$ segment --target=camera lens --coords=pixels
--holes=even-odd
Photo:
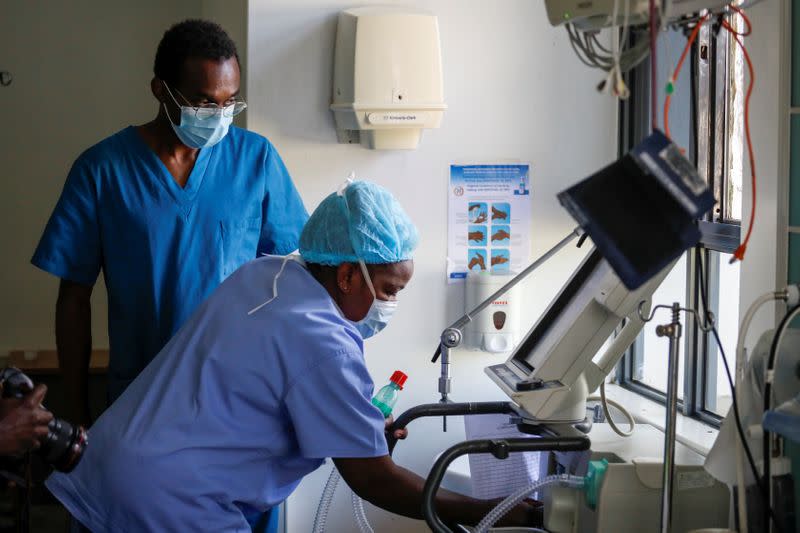
[[[47,436],[42,442],[38,452],[46,462],[50,464],[56,469],[63,472],[71,472],[80,460],[88,442],[87,434],[83,427],[75,426],[64,420],[54,418],[48,425],[49,431]]]

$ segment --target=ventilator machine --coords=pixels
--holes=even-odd
[[[530,528],[492,529],[497,520],[524,498],[535,497],[545,502],[544,529],[552,533],[585,533],[781,531],[777,521],[792,511],[790,469],[783,449],[798,439],[800,423],[800,335],[789,326],[800,313],[800,287],[790,286],[761,296],[743,318],[737,343],[734,403],[708,456],[677,442],[678,381],[681,339],[687,330],[706,335],[721,348],[714,315],[704,308],[692,309],[670,302],[653,302],[652,297],[682,254],[700,241],[698,222],[713,208],[715,198],[681,149],[657,130],[620,159],[557,196],[578,226],[517,275],[470,274],[466,283],[466,313],[443,331],[432,361],[439,365],[438,402],[415,406],[399,415],[391,430],[404,428],[421,417],[441,417],[443,432],[456,416],[497,415],[517,426],[518,436],[462,441],[443,451],[435,460],[425,484],[423,513],[428,526],[437,533],[455,531],[436,514],[435,495],[444,480],[464,470],[465,456],[491,456],[500,460],[520,452],[543,451],[539,480],[512,493],[476,527],[454,526],[460,531],[542,531]],[[444,109],[437,21],[428,15],[378,7],[344,11],[338,21],[333,108],[340,142],[358,142],[369,148],[416,148],[422,128],[439,126]],[[605,382],[647,322],[656,320],[668,377],[663,428],[641,425],[630,439],[610,418]],[[647,38],[628,49],[616,50],[613,58],[604,57],[595,44],[598,29],[610,27],[624,32],[651,19],[653,6],[646,0],[544,0],[550,24],[565,27],[575,52],[588,64],[605,70],[617,89],[624,89],[621,76],[648,56]],[[575,240],[587,250],[579,265],[526,334],[519,327],[526,308],[515,286]],[[462,347],[486,351],[486,374],[509,401],[470,402],[469,391],[453,392],[451,369],[455,349]],[[664,0],[659,13],[663,25],[692,25],[732,9],[722,0]],[[750,323],[759,307],[778,302],[786,312],[777,330],[765,332],[754,353],[749,356],[743,348]],[[427,78],[406,77],[415,61],[423,61]],[[419,40],[413,46],[397,48],[413,25]],[[386,46],[398,53],[389,62]],[[586,407],[597,400],[602,405],[594,411]],[[398,443],[389,435],[390,454]]]

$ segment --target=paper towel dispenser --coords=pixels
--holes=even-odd
[[[417,147],[423,128],[439,128],[444,110],[442,74],[438,21],[435,15],[422,11],[385,7],[367,7],[344,10],[339,16],[335,48],[333,98],[332,108],[337,130],[337,138],[340,143],[359,143],[370,149],[413,149]]]

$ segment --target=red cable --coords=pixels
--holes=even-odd
[[[747,25],[748,29],[746,34],[742,34],[735,31],[726,20],[722,20],[722,27],[729,31],[734,38],[741,49],[747,64],[750,78],[745,99],[745,112],[744,124],[751,171],[752,203],[752,207],[747,231],[743,241],[734,253],[731,263],[737,260],[743,260],[745,252],[751,236],[756,212],[756,168],[749,123],[749,116],[750,100],[752,93],[755,80],[755,72],[748,52],[739,37],[741,35],[748,35],[752,32],[750,22],[746,15],[739,9],[731,6],[736,12],[742,16]]]
[[[693,30],[681,55],[674,72],[670,81],[674,84],[677,80],[688,52],[696,39],[701,27],[709,17],[709,15],[704,15],[698,22]],[[668,138],[671,138],[669,126],[669,111],[671,103],[671,93],[668,93],[665,98],[664,111],[664,127],[665,133]]]
[[[734,11],[742,17],[746,25],[746,32],[742,33],[741,32],[737,32],[731,27],[727,28],[736,35],[746,37],[744,36],[749,36],[752,32],[752,28],[751,23],[749,19],[745,14],[743,10],[732,4],[731,3],[728,7]]]

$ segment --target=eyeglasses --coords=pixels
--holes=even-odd
[[[224,117],[232,117],[237,115],[243,111],[248,105],[243,99],[236,97],[229,99],[222,107],[214,103],[209,103],[198,105],[194,105],[177,89],[174,91],[189,105],[183,106],[179,103],[166,83],[162,79],[162,82],[176,105],[181,108],[188,107],[194,110],[195,116],[198,120],[206,120],[212,118],[221,112]]]

